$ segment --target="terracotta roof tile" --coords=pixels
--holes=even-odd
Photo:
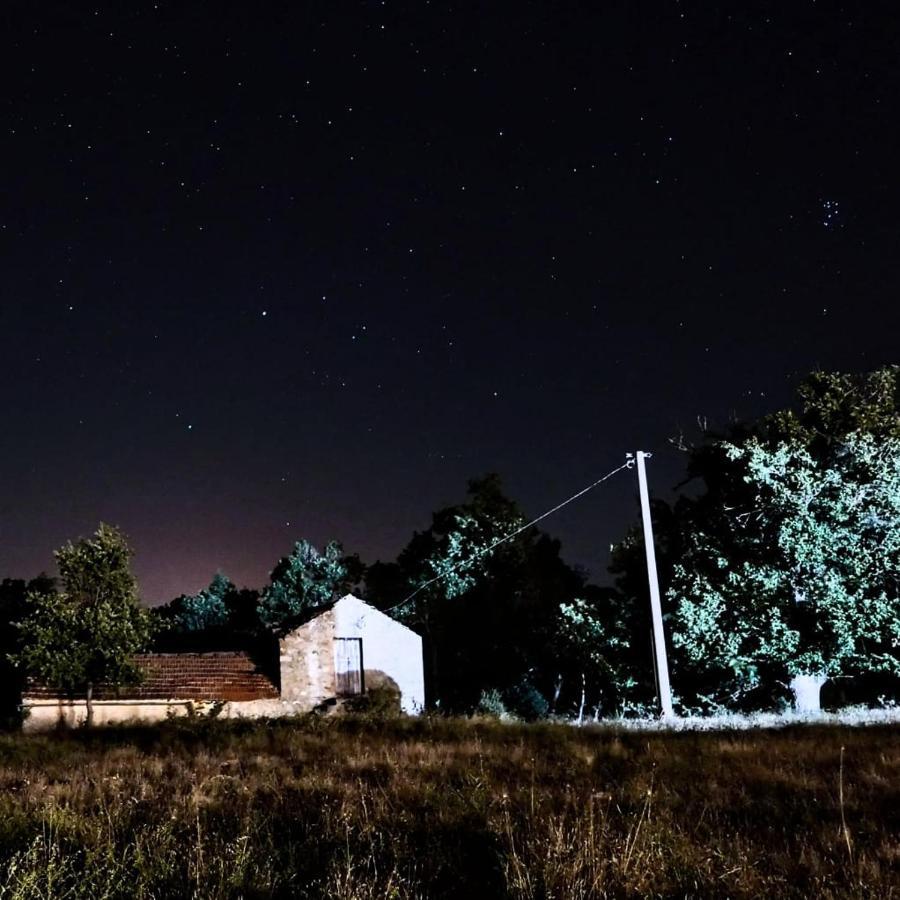
[[[206,701],[240,701],[262,699],[277,699],[280,693],[271,680],[261,672],[248,654],[236,653],[198,653],[142,654],[135,657],[135,663],[144,676],[142,682],[136,685],[123,685],[117,689],[99,684],[94,693],[95,699],[121,699],[125,700],[174,699]],[[35,681],[29,681],[24,692],[26,698],[58,698],[63,694]]]

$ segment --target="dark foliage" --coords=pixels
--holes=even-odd
[[[9,655],[19,650],[19,632],[15,624],[23,618],[27,610],[26,597],[29,592],[48,593],[55,589],[55,580],[43,574],[27,582],[20,579],[5,578],[0,584],[0,729],[19,727],[21,720],[20,709],[21,695],[24,673],[10,661]]]
[[[560,604],[577,595],[586,586],[584,577],[561,559],[559,542],[531,527],[477,562],[473,585],[459,594],[449,595],[441,582],[399,611],[408,623],[422,634],[426,647],[426,685],[430,703],[447,710],[471,711],[485,689],[511,690],[527,680],[545,699],[553,694],[561,665],[553,653],[553,638],[557,625]],[[502,537],[524,520],[516,504],[504,494],[499,477],[494,474],[470,482],[465,503],[435,511],[428,530],[415,534],[394,564],[376,563],[366,571],[366,595],[384,609],[399,603],[433,573],[426,563],[444,554],[448,535],[457,530],[459,518],[469,518]]]

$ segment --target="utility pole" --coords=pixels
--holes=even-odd
[[[654,543],[645,465],[645,459],[653,455],[639,450],[635,455],[638,474],[644,538],[651,605],[655,656],[660,703],[663,718],[674,718],[662,617]]]

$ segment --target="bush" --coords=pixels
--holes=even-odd
[[[474,712],[477,715],[494,718],[504,721],[510,720],[514,718],[507,708],[504,702],[500,692],[495,689],[483,690]]]
[[[396,686],[386,684],[367,689],[365,693],[352,697],[346,701],[345,708],[351,712],[373,718],[381,719],[394,718],[401,715],[401,693]]]
[[[549,712],[550,705],[547,699],[527,680],[526,680],[504,692],[504,699],[508,707],[518,717],[527,721],[533,721],[546,718]]]

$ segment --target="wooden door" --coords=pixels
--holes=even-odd
[[[335,638],[335,658],[336,692],[338,696],[358,695],[363,693],[364,688],[363,677],[362,652],[362,638]]]

